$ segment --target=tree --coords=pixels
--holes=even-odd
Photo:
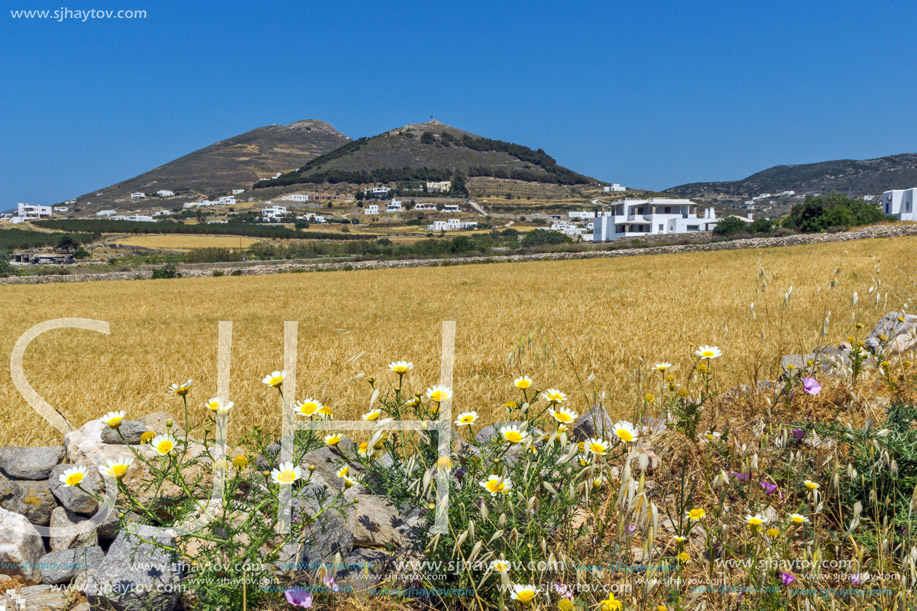
[[[559,232],[540,229],[527,233],[520,243],[524,248],[546,245],[562,244],[571,242],[570,238]]]
[[[4,277],[13,273],[13,268],[9,261],[10,256],[8,252],[0,251],[0,277]]]
[[[833,193],[826,196],[820,196],[807,199],[804,203],[793,206],[790,215],[783,222],[784,227],[804,233],[824,232],[830,229],[874,224],[887,218],[879,207],[862,200],[852,199],[842,194]]]
[[[57,244],[57,249],[69,252],[74,249],[77,245],[76,241],[69,235],[63,235],[59,240]]]
[[[740,233],[744,233],[748,231],[748,225],[736,217],[731,215],[729,215],[721,219],[714,228],[713,231],[713,235],[728,236]]]

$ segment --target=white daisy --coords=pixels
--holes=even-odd
[[[291,462],[281,463],[278,468],[272,469],[271,476],[275,483],[283,485],[290,485],[302,478],[302,472],[300,466],[295,466]]]
[[[526,390],[532,386],[532,380],[527,376],[522,376],[514,379],[514,384],[518,389],[522,390]]]
[[[414,365],[412,362],[402,361],[397,361],[389,364],[389,369],[397,374],[402,375],[413,369]]]
[[[276,388],[282,385],[284,379],[285,371],[274,371],[270,374],[265,376],[262,382],[266,384]]]
[[[559,407],[556,409],[552,408],[548,409],[549,414],[558,422],[562,424],[571,424],[576,420],[578,416],[575,412],[567,408]]]
[[[452,392],[450,388],[440,385],[436,385],[426,390],[426,395],[432,400],[440,403],[451,398]]]
[[[542,393],[541,397],[553,404],[557,404],[562,403],[566,400],[566,395],[560,391],[554,388],[550,388]]]
[[[515,600],[523,604],[527,604],[531,602],[537,594],[538,590],[536,586],[532,585],[518,584],[512,584],[511,599]]]
[[[477,421],[478,415],[476,411],[472,411],[468,412],[465,412],[458,415],[454,423],[458,426],[467,426],[472,424]]]
[[[592,454],[601,455],[607,454],[609,447],[609,443],[603,439],[599,438],[590,438],[584,445],[584,451]]]
[[[312,416],[319,412],[323,407],[322,403],[312,398],[308,398],[303,401],[296,404],[295,408],[299,414],[308,417]]]
[[[167,455],[173,450],[177,442],[176,438],[170,434],[161,435],[161,434],[153,438],[150,443],[153,448],[161,455]]]
[[[184,396],[189,393],[193,384],[193,380],[189,379],[187,382],[180,384],[172,384],[168,389],[169,391],[174,393],[180,396]]]
[[[123,420],[126,415],[126,411],[111,411],[104,415],[101,419],[105,424],[112,428],[119,428]]]
[[[704,345],[699,347],[695,354],[702,359],[708,360],[717,358],[722,355],[722,351],[718,347],[714,346],[708,346]]]
[[[496,475],[490,475],[487,480],[479,482],[479,484],[492,494],[490,495],[495,497],[498,493],[503,494],[507,494],[512,487],[512,482],[509,480]]]
[[[382,412],[381,409],[374,409],[369,412],[362,415],[361,417],[363,421],[376,421],[380,416]]]
[[[637,430],[633,424],[627,421],[618,421],[614,426],[614,431],[618,438],[626,442],[634,442],[638,439],[638,434]]]
[[[107,460],[105,465],[99,466],[99,470],[102,475],[116,478],[120,480],[124,477],[127,471],[134,464],[134,458],[131,456],[122,456],[115,460]]]
[[[206,404],[207,408],[212,411],[218,413],[226,413],[232,409],[235,403],[231,402],[228,402],[224,404],[221,399],[215,397],[208,400]]]
[[[501,437],[506,440],[512,443],[518,443],[524,440],[526,433],[521,430],[517,425],[508,425],[500,428],[499,431]]]
[[[87,469],[82,466],[76,466],[68,469],[59,475],[59,481],[68,487],[78,486],[85,478],[87,474]]]

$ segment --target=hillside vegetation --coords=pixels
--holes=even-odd
[[[310,159],[335,149],[349,141],[348,137],[338,132],[328,123],[315,120],[304,120],[286,126],[276,125],[261,127],[200,149],[142,174],[103,189],[93,191],[77,198],[77,206],[92,211],[106,208],[133,209],[146,208],[157,203],[156,198],[133,201],[129,197],[132,192],[144,192],[149,196],[162,189],[174,191],[181,201],[230,193],[231,189],[244,187],[263,178],[298,167]]]
[[[690,183],[670,188],[666,192],[686,197],[712,197],[718,195],[749,197],[764,193],[777,193],[789,190],[806,193],[839,191],[855,196],[881,194],[884,190],[909,188],[917,185],[917,154],[899,154],[890,156],[865,160],[839,160],[797,165],[779,165],[757,173],[738,181]]]
[[[461,177],[490,177],[569,185],[591,183],[592,179],[558,165],[556,161],[541,149],[535,150],[525,146],[481,137],[432,121],[428,123],[411,125],[370,138],[361,138],[310,161],[297,170],[270,181],[263,181],[252,186],[258,188],[305,183],[338,183],[343,182],[360,184],[403,181],[441,181]]]

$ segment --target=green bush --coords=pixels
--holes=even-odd
[[[853,199],[839,193],[833,193],[827,196],[820,196],[807,199],[804,203],[793,206],[790,215],[781,223],[784,227],[804,233],[816,233],[825,232],[833,228],[842,228],[862,226],[873,224],[890,219],[882,211],[880,207],[869,203],[863,200]]]
[[[547,245],[552,245],[569,243],[573,240],[559,232],[541,229],[537,229],[525,235],[520,244],[525,248]]]
[[[163,279],[180,278],[181,274],[177,270],[175,264],[167,264],[167,265],[154,269],[152,273],[152,279]]]

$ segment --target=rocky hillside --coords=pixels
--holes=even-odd
[[[398,181],[449,180],[459,175],[467,177],[490,177],[567,185],[586,184],[596,181],[557,164],[555,160],[542,150],[478,136],[434,121],[421,124],[412,124],[369,138],[360,138],[336,150],[311,160],[296,171],[285,174],[275,180],[258,183],[255,187],[284,186],[303,183],[354,183],[361,184]]]
[[[670,188],[665,191],[685,197],[708,199],[724,196],[739,197],[750,197],[765,193],[778,193],[791,190],[799,194],[825,193],[831,191],[848,192],[855,197],[881,194],[884,190],[917,187],[917,154],[900,154],[880,158],[864,160],[840,160],[798,165],[781,165],[759,172],[739,181],[690,183]]]
[[[149,199],[133,201],[129,198],[132,192],[143,192],[150,196],[160,189],[176,192],[176,198],[162,200],[163,205],[173,205],[202,197],[212,197],[231,193],[231,189],[248,188],[253,182],[299,167],[304,163],[348,143],[350,138],[338,132],[328,123],[316,120],[304,120],[286,126],[276,125],[261,127],[203,148],[130,179],[77,198],[77,206],[89,211],[110,208],[125,210],[148,208],[157,203]]]

